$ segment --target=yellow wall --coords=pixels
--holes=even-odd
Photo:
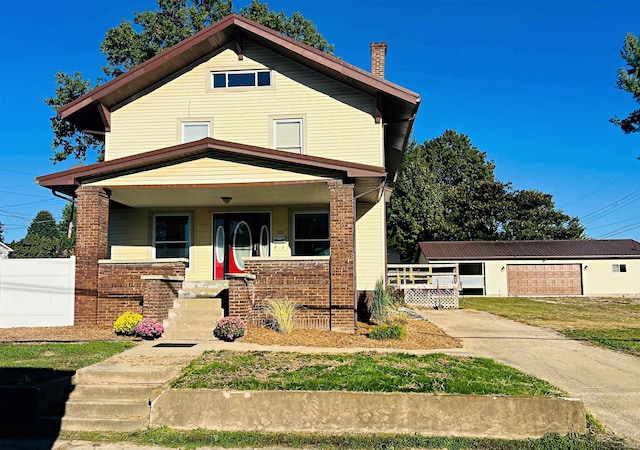
[[[244,59],[240,61],[233,50],[226,48],[206,61],[141,97],[112,111],[111,118],[111,132],[106,135],[106,161],[112,159],[175,145],[180,142],[180,121],[206,119],[212,121],[212,138],[272,148],[272,120],[276,117],[304,117],[306,154],[379,166],[383,166],[382,126],[374,121],[375,98],[348,87],[254,44],[248,41],[245,46]],[[272,87],[259,88],[210,89],[211,72],[218,71],[263,69],[272,68]]]
[[[386,231],[385,210],[385,202],[382,200],[372,207],[369,205],[358,205],[357,210],[356,233],[356,278],[357,282],[356,287],[357,290],[374,290],[375,284],[377,280],[385,275],[386,260],[385,235]]]
[[[212,219],[215,210],[205,207],[192,209],[182,209],[178,208],[162,209],[139,208],[135,209],[111,209],[109,220],[109,233],[110,259],[118,261],[145,261],[153,258],[153,214],[184,212],[191,215],[191,233],[190,266],[186,272],[186,280],[212,280],[213,268],[213,242]],[[247,211],[271,212],[271,256],[286,257],[292,256],[289,245],[289,211],[287,207],[276,206],[268,208],[230,208],[226,210],[217,210],[216,213],[223,213]],[[274,236],[279,236],[281,232],[288,240],[283,244],[277,244],[273,242]]]

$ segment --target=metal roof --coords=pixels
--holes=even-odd
[[[640,258],[640,243],[632,239],[619,239],[617,240],[569,240],[525,241],[440,241],[420,242],[419,246],[422,253],[427,260],[451,260],[514,259],[546,259],[599,258]]]

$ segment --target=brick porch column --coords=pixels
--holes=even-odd
[[[107,193],[99,186],[82,186],[76,190],[77,200],[76,258],[75,281],[75,293],[74,324],[79,325],[97,324],[98,278],[98,260],[108,258],[109,199]]]
[[[353,184],[343,184],[341,180],[330,180],[328,184],[330,199],[330,283],[331,320],[330,325],[332,330],[337,331],[354,332],[356,324],[355,318],[355,209],[354,188]]]

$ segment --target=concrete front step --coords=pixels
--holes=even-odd
[[[163,390],[155,385],[111,385],[107,384],[97,385],[92,385],[82,384],[74,387],[73,391],[69,395],[69,400],[94,400],[98,399],[105,400],[121,400],[146,401],[155,399]]]
[[[130,400],[107,400],[97,399],[90,401],[82,401],[78,400],[68,401],[65,408],[65,417],[76,418],[92,418],[97,419],[104,418],[121,419],[144,418],[149,416],[149,400],[140,400],[136,401]]]
[[[214,298],[218,296],[225,288],[214,287],[198,288],[186,288],[182,287],[184,288],[178,290],[178,298],[184,299],[207,298]]]
[[[168,319],[165,322],[166,325],[165,328],[174,329],[192,329],[205,328],[209,327],[212,331],[217,323],[223,316],[212,316],[210,317],[200,318],[186,319],[181,317]]]
[[[185,298],[179,298],[174,301],[173,310],[184,309],[190,309],[213,310],[217,310],[222,309],[221,300],[220,298],[193,298],[189,299]]]
[[[178,376],[181,370],[179,367],[163,366],[133,366],[124,364],[116,365],[111,365],[102,367],[99,364],[78,370],[72,379],[76,385],[117,384],[131,385],[134,384],[153,384],[160,385]]]
[[[202,341],[209,341],[216,340],[213,335],[214,326],[203,328],[185,328],[169,330],[164,333],[161,340],[165,342],[169,342],[174,340],[179,341],[185,340]]]
[[[149,417],[139,418],[81,418],[64,416],[62,419],[54,417],[48,420],[57,421],[60,425],[60,429],[67,431],[102,431],[125,432],[142,431],[148,429]],[[40,420],[47,420],[47,417]]]
[[[217,322],[223,316],[223,310],[220,308],[212,310],[210,309],[195,309],[177,308],[169,311],[169,315],[168,320],[175,319],[185,320],[204,319]]]
[[[220,288],[224,289],[228,288],[229,284],[229,280],[202,280],[198,281],[183,281],[182,286],[189,289],[194,288]]]

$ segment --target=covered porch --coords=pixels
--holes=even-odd
[[[210,147],[214,140],[206,138],[186,152],[154,158],[145,162],[115,160],[38,178],[41,185],[75,197],[77,203],[76,288],[75,323],[111,323],[122,311],[143,308],[148,312],[152,295],[169,298],[176,295],[182,280],[229,279],[227,314],[259,323],[264,305],[271,298],[287,298],[301,305],[301,321],[310,327],[353,332],[356,318],[356,221],[379,203],[384,189],[384,170],[378,168],[296,155],[295,165],[286,152],[264,149],[260,158],[240,152],[229,154]],[[168,310],[169,300],[155,300],[154,314],[161,320]],[[187,145],[175,146],[182,151]]]

